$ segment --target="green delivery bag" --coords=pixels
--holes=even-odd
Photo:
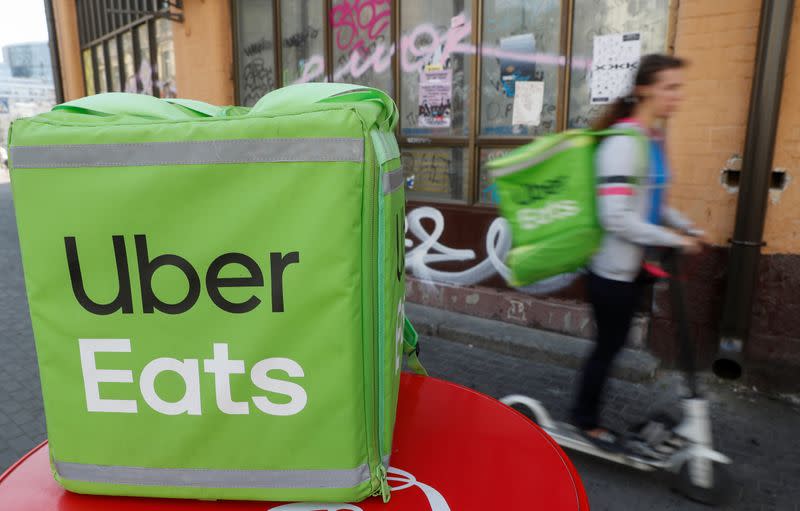
[[[372,495],[389,496],[386,474],[390,454],[403,349],[413,357],[416,337],[404,316],[404,193],[398,146],[393,134],[398,114],[393,101],[379,90],[344,84],[306,84],[274,91],[249,109],[115,93],[93,96],[57,106],[51,112],[14,122],[10,135],[11,175],[29,305],[38,356],[54,476],[65,488],[79,493],[209,499],[357,501]]]
[[[604,234],[596,214],[596,180],[594,156],[598,142],[603,136],[624,135],[645,139],[634,129],[610,129],[605,131],[572,130],[542,137],[488,164],[496,183],[501,215],[508,221],[512,236],[512,246],[506,261],[511,270],[510,283],[515,286],[524,286],[552,276],[577,270],[585,266],[598,248]]]

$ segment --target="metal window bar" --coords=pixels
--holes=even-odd
[[[281,7],[281,0],[273,0],[273,48],[275,68],[275,75],[276,87],[280,88],[284,86],[283,81],[282,56],[282,44]]]
[[[148,92],[140,88],[140,83],[141,77],[138,76],[141,68],[141,48],[139,36],[139,29],[138,27],[132,30],[132,49],[133,53],[134,79],[137,92]]]
[[[161,2],[157,0],[77,0],[79,23],[79,42],[82,50],[113,39],[124,32],[132,30],[153,19],[160,18],[166,18],[175,21],[183,21],[182,13],[170,10],[173,8],[182,9],[181,1]]]
[[[156,34],[155,18],[148,20],[147,24],[148,28],[149,46],[151,70],[151,79],[153,86],[152,94],[157,97],[161,96],[160,86],[158,81],[160,75],[158,67],[158,52]]]
[[[126,79],[125,75],[124,52],[124,45],[122,41],[122,37],[119,33],[115,38],[115,42],[117,47],[117,64],[119,80],[120,88],[120,92],[124,91]]]
[[[102,42],[101,46],[103,53],[105,73],[106,85],[106,90],[110,92],[113,90],[113,86],[111,64],[108,42]]]

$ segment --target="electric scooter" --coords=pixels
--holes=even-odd
[[[577,428],[569,424],[554,421],[540,401],[521,395],[510,395],[500,400],[508,406],[528,408],[534,421],[560,445],[569,449],[645,471],[664,471],[672,475],[674,488],[688,498],[710,505],[720,505],[730,493],[732,480],[726,466],[733,462],[730,458],[713,449],[711,421],[708,401],[698,389],[693,349],[688,328],[686,304],[678,251],[669,251],[664,260],[666,273],[660,277],[668,278],[673,312],[678,322],[678,340],[680,344],[680,354],[689,394],[681,399],[682,419],[677,421],[670,413],[661,412],[629,429],[621,438],[619,450],[607,450],[586,439]]]

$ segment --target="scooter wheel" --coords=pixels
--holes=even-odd
[[[692,482],[689,472],[689,463],[687,462],[682,465],[680,470],[675,476],[675,480],[673,484],[673,489],[690,499],[707,505],[718,506],[727,503],[732,496],[733,483],[733,479],[727,466],[717,462],[713,462],[713,485],[709,488],[702,487],[697,485]]]

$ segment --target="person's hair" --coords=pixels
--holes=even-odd
[[[650,54],[641,58],[635,80],[634,88],[629,95],[618,99],[606,109],[605,113],[594,122],[592,127],[597,130],[606,129],[621,119],[631,116],[638,102],[643,99],[635,95],[635,87],[651,85],[656,82],[658,73],[665,70],[684,68],[687,61],[678,57],[661,54]]]

